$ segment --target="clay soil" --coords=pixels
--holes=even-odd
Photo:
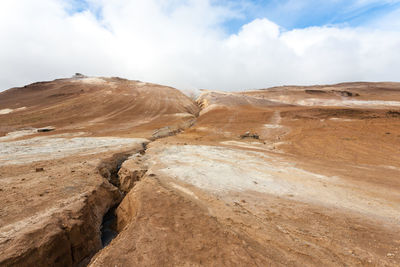
[[[354,83],[306,87],[288,86],[236,93],[204,91],[195,102],[173,88],[117,78],[83,78],[56,80],[8,90],[0,94],[0,149],[0,215],[0,266],[315,266],[400,266],[400,83]],[[119,233],[104,249],[101,242],[102,217],[113,207],[116,215],[115,229]],[[56,129],[49,132],[38,132],[36,129],[50,126]]]

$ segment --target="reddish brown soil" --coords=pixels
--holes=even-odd
[[[27,107],[23,110],[0,116],[0,135],[26,127],[43,127],[51,125],[57,128],[57,132],[87,132],[96,136],[113,136],[150,137],[155,129],[184,122],[187,118],[175,114],[197,115],[198,107],[187,97],[175,89],[168,87],[116,78],[96,78],[96,80],[83,82],[87,79],[66,79],[37,83],[20,88],[16,88],[0,93],[0,109],[16,109],[22,107]]]
[[[54,126],[56,131],[0,140],[8,149],[19,140],[36,140],[31,137],[48,138],[49,142],[60,134],[71,134],[65,139],[80,137],[131,137],[155,139],[154,132],[162,127],[168,137],[153,141],[132,138],[132,143],[112,148],[96,148],[89,155],[80,150],[61,157],[57,153],[67,152],[70,147],[62,147],[43,160],[43,154],[21,163],[5,163],[0,166],[0,190],[3,206],[0,210],[0,265],[13,266],[51,265],[68,266],[88,263],[92,266],[388,266],[398,266],[400,262],[400,104],[400,83],[356,83],[307,87],[290,86],[238,93],[204,92],[196,103],[172,88],[114,78],[104,79],[90,79],[85,82],[67,79],[35,84],[0,93],[0,110],[27,108],[0,115],[1,135],[29,127]],[[129,191],[116,210],[118,235],[109,245],[100,251],[99,231],[102,216],[123,197],[109,181],[118,186],[118,181],[123,181],[125,191]],[[123,158],[112,156],[123,151],[129,155],[141,152],[127,161],[118,179],[116,173]],[[247,132],[259,139],[240,138]],[[147,150],[143,151],[143,144],[148,142]],[[197,116],[195,124],[188,128]]]
[[[0,134],[7,136],[0,137],[0,199],[3,204],[0,209],[0,266],[62,266],[81,265],[87,263],[92,255],[102,247],[100,236],[101,223],[105,213],[123,198],[117,187],[109,183],[114,178],[104,175],[104,166],[109,169],[109,173],[117,171],[119,162],[110,159],[117,153],[124,152],[130,155],[142,150],[147,139],[127,139],[114,147],[108,137],[139,137],[152,138],[153,132],[162,127],[168,126],[178,129],[196,116],[199,110],[195,103],[177,90],[172,88],[115,78],[114,79],[66,79],[34,84],[9,90],[0,94],[0,110],[11,109],[16,111],[0,115]],[[21,131],[47,126],[55,127],[55,131],[38,133],[34,130],[28,135],[17,136]],[[15,131],[17,135],[5,135]],[[14,153],[20,153],[22,157],[16,157]]]

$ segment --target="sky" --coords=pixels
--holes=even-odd
[[[324,84],[355,81],[400,81],[400,0],[246,0],[34,0],[0,0],[0,91],[34,82],[72,76],[76,72],[92,76],[115,76],[172,86],[184,90],[208,89],[234,91],[293,84],[301,85]]]

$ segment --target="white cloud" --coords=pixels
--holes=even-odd
[[[91,10],[101,10],[101,20],[92,12],[68,14],[63,0],[2,0],[0,7],[0,90],[36,81],[68,76],[80,72],[90,75],[118,76],[170,85],[180,88],[205,88],[231,90],[258,88],[282,84],[306,84],[364,80],[387,80],[400,81],[397,71],[400,67],[400,39],[399,28],[394,26],[400,22],[394,15],[363,28],[315,27],[298,30],[284,31],[276,24],[266,19],[257,19],[243,26],[239,33],[229,36],[221,25],[229,19],[242,16],[238,10],[228,5],[216,6],[212,0],[188,0],[184,1],[168,0],[137,0],[91,1]]]

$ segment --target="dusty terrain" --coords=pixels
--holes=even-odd
[[[0,266],[224,266],[400,266],[400,83],[350,83],[326,86],[288,86],[236,93],[203,91],[196,102],[173,88],[117,78],[74,78],[34,84],[0,93],[0,195],[3,204],[0,209]]]

